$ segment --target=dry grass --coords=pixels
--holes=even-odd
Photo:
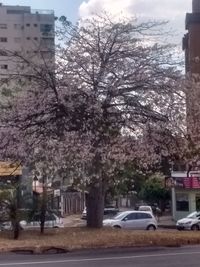
[[[41,248],[56,247],[65,248],[66,250],[70,250],[90,248],[97,248],[120,247],[143,246],[177,246],[191,244],[200,244],[200,232],[180,232],[173,230],[151,232],[145,231],[126,231],[124,230],[110,229],[90,230],[86,228],[80,227],[82,228],[70,228],[51,230],[46,231],[44,235],[40,235],[39,231],[22,231],[19,240],[16,241],[12,240],[12,234],[8,232],[0,232],[0,251],[10,251],[13,249],[31,249],[33,248],[39,251]]]

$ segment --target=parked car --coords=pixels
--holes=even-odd
[[[53,213],[47,213],[45,217],[45,228],[63,228],[64,226],[63,219],[59,217]],[[21,229],[33,229],[40,228],[40,214],[36,214],[29,220],[24,220],[20,221],[20,225]],[[1,223],[1,230],[12,230],[12,225],[10,221],[6,221]]]
[[[64,226],[63,219],[57,216],[56,214],[52,213],[47,213],[45,217],[45,228],[63,228]],[[22,229],[31,229],[40,228],[40,214],[35,214],[32,218],[31,220],[27,221],[26,220],[20,221],[20,226],[21,224]]]
[[[81,219],[85,220],[83,219],[86,219],[87,215],[87,211],[86,207],[85,207],[82,213],[81,218]]]
[[[153,211],[151,206],[143,205],[144,206],[139,206],[138,210],[141,211],[147,211],[152,213],[153,215]]]
[[[111,206],[105,206],[104,211],[104,215],[110,215],[112,216],[116,215],[119,211],[119,209],[115,207],[110,205]],[[82,213],[81,219],[82,217],[82,219],[86,219],[87,215],[87,211],[86,207],[85,207]]]
[[[103,225],[106,226],[110,226],[115,228],[132,229],[154,230],[158,229],[157,228],[157,221],[154,216],[153,214],[148,211],[137,211],[133,210],[135,211],[127,211],[121,212],[113,218],[111,219],[106,219],[103,221]]]
[[[196,212],[193,212],[186,217],[181,219],[177,221],[176,226],[177,229],[180,230],[199,230],[200,228],[200,212],[194,211]]]
[[[111,205],[109,206],[105,206],[104,211],[104,215],[113,215],[113,216],[117,214],[119,211],[119,209]]]

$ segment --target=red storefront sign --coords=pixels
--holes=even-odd
[[[200,177],[187,177],[183,178],[183,186],[184,188],[193,189],[199,189],[200,187]]]

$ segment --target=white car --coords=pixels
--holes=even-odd
[[[104,215],[108,215],[112,216],[116,215],[119,211],[119,209],[111,205],[109,206],[105,206],[104,209]],[[81,219],[86,219],[87,217],[87,211],[86,207],[85,207],[82,213]]]
[[[181,219],[177,221],[176,226],[177,229],[180,230],[199,230],[200,228],[200,212],[194,211],[196,212],[193,212],[186,217]]]
[[[153,212],[151,206],[147,206],[143,205],[145,206],[139,206],[138,210],[141,211],[147,211],[152,213],[153,215]]]
[[[45,217],[45,228],[63,228],[64,226],[63,219],[57,216],[56,214],[52,213],[47,213]],[[40,228],[40,216],[39,214],[35,214],[32,218],[31,220],[24,220],[20,221],[20,225],[21,229],[36,229]],[[1,230],[12,230],[13,228],[11,222],[12,221],[6,221],[2,223],[1,224]]]
[[[44,227],[47,228],[63,228],[64,226],[64,224],[62,218],[61,218],[56,215],[52,213],[47,213],[45,217],[45,223]],[[40,215],[36,213],[30,221],[25,221],[27,220],[20,221],[20,225],[22,229],[33,229],[40,228]]]
[[[118,214],[118,215],[111,219],[107,219],[103,221],[103,225],[106,226],[110,226],[116,228],[131,229],[135,229],[152,230],[156,230],[157,228],[157,221],[151,212],[139,211],[125,211]]]

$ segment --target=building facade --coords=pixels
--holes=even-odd
[[[177,172],[172,172],[171,178],[168,178],[168,186],[172,187],[172,215],[174,220],[177,220],[181,218],[185,217],[190,213],[194,211],[200,211],[200,172],[198,171],[193,171],[189,173],[187,172],[181,172],[175,171]]]
[[[192,13],[187,13],[186,16],[185,25],[187,33],[184,35],[183,42],[183,49],[185,52],[185,68],[186,76],[189,81],[186,94],[187,124],[187,133],[189,134],[192,141],[195,145],[200,143],[200,90],[199,86],[200,78],[200,0],[192,0]],[[200,174],[199,167],[194,166],[191,171],[179,172],[172,172],[170,185],[172,188],[172,214],[174,219],[177,220],[183,217],[196,210],[200,211]]]
[[[28,6],[12,6],[4,5],[0,3],[0,71],[1,79],[5,75],[18,71],[18,68],[24,68],[20,65],[18,60],[13,60],[10,55],[17,54],[23,55],[25,57],[30,59],[34,58],[38,63],[41,59],[54,60],[54,56],[52,56],[54,48],[54,25],[55,17],[53,11],[39,10],[33,10]]]

